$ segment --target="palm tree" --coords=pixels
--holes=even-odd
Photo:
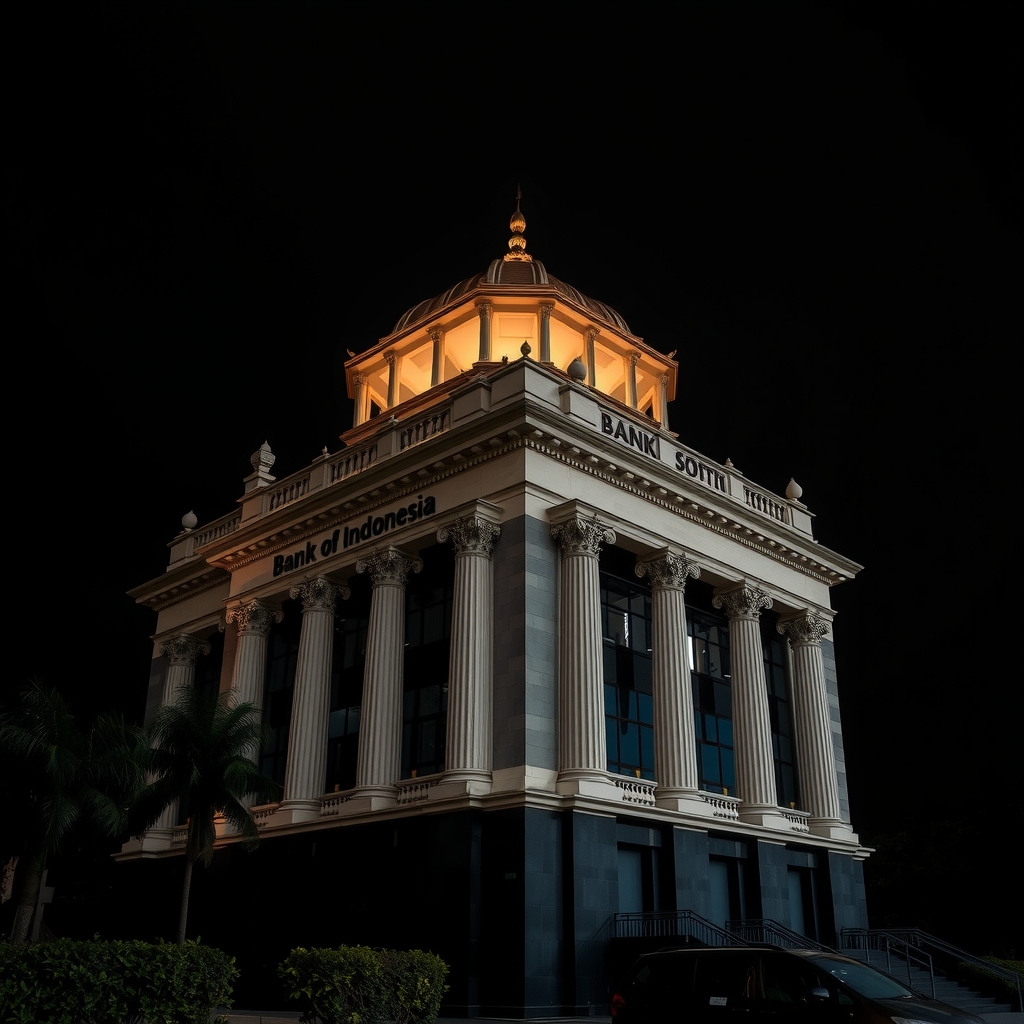
[[[279,785],[259,772],[255,759],[266,734],[257,705],[237,702],[232,691],[216,694],[193,685],[184,687],[174,702],[161,707],[150,726],[157,805],[162,807],[176,799],[187,805],[189,812],[184,875],[177,941],[184,944],[193,866],[198,859],[209,867],[216,837],[215,817],[220,816],[250,850],[258,843],[258,833],[249,809],[252,804],[267,802],[279,796]]]
[[[86,730],[80,729],[66,701],[54,690],[36,681],[28,683],[14,709],[0,717],[0,748],[3,752],[3,773],[9,826],[16,845],[4,853],[17,853],[24,866],[11,937],[14,942],[26,942],[38,899],[48,857],[77,835],[88,834],[112,838],[129,835],[132,814],[146,788],[146,774],[150,753],[144,730],[126,722],[120,714],[100,714]]]

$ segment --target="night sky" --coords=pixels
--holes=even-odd
[[[855,830],[899,854],[869,860],[873,923],[889,914],[986,945],[974,922],[1007,909],[1006,876],[1017,871],[1009,849],[981,854],[1021,816],[1020,677],[1010,582],[1019,566],[1014,436],[1019,436],[1021,296],[1019,53],[1007,3],[956,5],[737,2],[469,7],[452,4],[34,4],[9,24],[7,237],[14,268],[8,366],[8,626],[17,660],[2,684],[8,693],[30,677],[55,683],[86,713],[117,707],[141,716],[155,620],[125,592],[164,571],[169,541],[190,509],[203,523],[233,509],[253,451],[268,440],[279,478],[302,469],[352,423],[342,362],[387,335],[407,308],[478,271],[505,252],[518,184],[529,251],[556,276],[620,311],[636,335],[680,361],[680,385],[670,420],[681,441],[779,494],[796,478],[822,544],[866,566],[833,593],[839,677]]]

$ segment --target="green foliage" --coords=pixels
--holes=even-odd
[[[169,1024],[209,1024],[211,1010],[220,1005],[229,1006],[233,983],[239,975],[234,960],[220,950],[190,942],[181,945],[135,941],[76,941],[63,939],[30,945],[0,944],[0,1023],[5,1024]]]
[[[431,1024],[438,1017],[449,967],[435,954],[422,951],[376,950],[361,946],[332,949],[294,949],[278,968],[285,992],[302,1004],[304,1024],[379,1024],[383,1021],[393,1021],[397,1024]]]
[[[449,987],[444,984],[449,968],[441,958],[431,953],[420,950],[397,951],[383,950],[381,955],[388,984],[389,1006],[388,1019],[398,1024],[430,1024],[438,1018],[442,997]]]
[[[254,760],[267,733],[257,705],[237,701],[235,692],[209,693],[194,685],[183,688],[173,703],[162,706],[150,726],[153,766],[158,779],[153,788],[155,812],[175,799],[188,799],[191,819],[187,850],[188,859],[209,865],[216,837],[215,816],[222,815],[229,827],[251,847],[258,843],[258,832],[247,807],[279,797],[278,784],[262,775]]]
[[[67,703],[55,690],[33,681],[21,691],[16,707],[0,717],[0,769],[9,831],[0,854],[19,853],[19,904],[12,937],[17,941],[26,940],[47,857],[68,844],[71,839],[97,841],[99,837],[126,837],[131,830],[133,809],[146,789],[146,774],[151,755],[144,731],[115,714],[100,715],[88,727],[80,727]]]
[[[1005,971],[1015,972],[1018,977],[1016,983],[1001,974],[986,970],[978,965],[962,962],[958,966],[956,974],[958,980],[971,987],[1013,1005],[1019,1010],[1019,992],[1024,989],[1024,961],[998,959],[994,957],[983,957],[984,960]]]

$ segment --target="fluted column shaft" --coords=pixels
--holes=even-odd
[[[194,685],[196,663],[199,656],[210,654],[210,644],[185,635],[179,635],[161,644],[160,652],[168,661],[162,696],[162,705],[173,704],[184,688]],[[154,827],[160,829],[171,829],[178,823],[179,802],[175,800],[164,808]]]
[[[748,583],[727,592],[716,594],[713,600],[715,608],[725,608],[730,624],[730,649],[732,709],[735,746],[734,750],[737,794],[743,803],[754,808],[777,808],[777,799],[770,719],[759,622],[760,613],[771,607],[773,601],[762,591]]]
[[[328,724],[336,599],[340,596],[346,600],[350,591],[323,578],[314,578],[290,589],[290,598],[302,600],[303,612],[293,694],[283,798],[285,804],[294,801],[318,801],[325,788]]]
[[[653,558],[639,562],[635,570],[638,577],[648,576],[652,584],[652,666],[656,794],[657,798],[696,794],[699,788],[692,689],[686,658],[687,631],[685,613],[685,583],[687,578],[698,578],[699,567],[676,553],[664,552]]]
[[[549,303],[541,303],[539,311],[540,315],[540,360],[543,362],[551,362],[550,330],[550,325],[551,315],[554,309],[554,305]]]
[[[559,676],[559,777],[607,773],[607,756],[603,691],[603,663],[599,563],[599,553],[603,544],[615,542],[615,532],[595,520],[577,516],[552,527],[552,534],[561,546]]]
[[[493,589],[491,553],[500,531],[497,526],[479,517],[471,517],[439,529],[437,536],[440,543],[451,540],[456,552],[452,613],[445,762],[447,779],[489,779],[492,762],[493,612]]]
[[[793,653],[792,695],[800,796],[803,809],[809,811],[814,819],[822,819],[829,823],[841,823],[838,783],[821,645],[821,640],[828,630],[827,621],[808,612],[807,614],[779,622],[778,631],[787,637]]]
[[[262,708],[267,663],[267,640],[272,624],[282,620],[282,613],[256,600],[227,610],[226,617],[228,623],[237,622],[238,636],[233,674],[232,686],[240,703],[250,703]],[[255,761],[260,753],[256,748],[250,752],[251,759]]]
[[[410,571],[418,572],[422,567],[421,560],[389,547],[380,550],[357,564],[357,572],[369,572],[372,582],[372,599],[367,631],[362,710],[359,735],[356,787],[372,795],[392,796],[401,770],[401,745],[405,611],[405,585]]]
[[[491,326],[492,304],[488,302],[479,302],[477,307],[479,318],[479,342],[478,357],[480,361],[489,361],[491,357]]]

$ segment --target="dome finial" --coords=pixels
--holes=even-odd
[[[509,225],[513,235],[509,240],[508,245],[510,250],[504,257],[504,262],[519,261],[527,261],[532,262],[532,256],[526,253],[526,241],[523,235],[527,223],[520,210],[521,190],[517,182],[517,202],[516,209],[510,220]]]

